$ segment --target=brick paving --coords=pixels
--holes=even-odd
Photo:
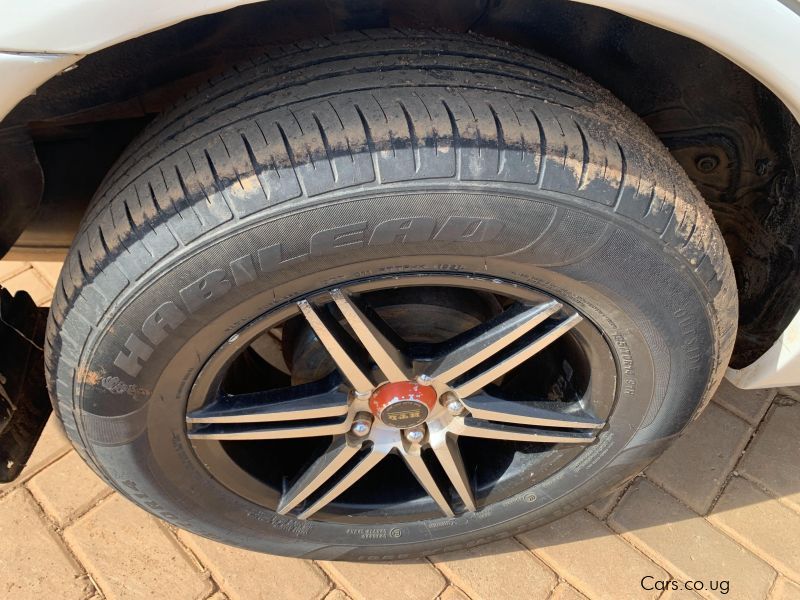
[[[545,527],[483,547],[392,564],[365,564],[287,559],[230,548],[178,530],[151,517],[114,492],[81,462],[52,419],[18,482],[0,486],[0,597],[18,600],[50,598],[85,600],[128,598],[156,598],[209,600],[292,599],[356,600],[405,599],[458,600],[473,599],[578,600],[586,598],[658,598],[668,600],[709,597],[781,600],[800,600],[800,390],[741,391],[724,382],[706,411],[663,456],[627,487],[581,511]],[[26,288],[41,305],[47,305],[60,267],[55,263],[0,263],[0,283],[12,291]],[[705,591],[670,590],[670,582],[705,581]],[[729,579],[729,593],[709,591],[709,583]],[[653,590],[644,590],[639,582],[647,575]],[[652,582],[667,582],[656,589]]]

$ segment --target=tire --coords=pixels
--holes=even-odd
[[[413,557],[486,542],[549,522],[584,506],[638,474],[676,436],[715,390],[727,365],[736,332],[737,294],[729,255],[710,211],[677,163],[639,119],[585,76],[532,52],[478,36],[383,30],[348,34],[283,48],[215,80],[153,122],[108,174],[89,209],[64,268],[50,312],[46,361],[51,398],[66,431],[81,456],[113,487],[151,513],[202,536],[254,550],[290,556],[355,560]],[[610,375],[614,391],[606,398],[607,420],[595,439],[555,475],[474,511],[458,509],[454,517],[398,518],[342,514],[328,520],[283,515],[224,484],[187,436],[187,403],[203,369],[247,328],[298,300],[345,284],[431,274],[479,283],[494,294],[541,294],[578,313],[606,347],[614,368],[586,380]],[[267,470],[286,458],[271,452],[262,461]],[[490,293],[469,290],[470,301]]]

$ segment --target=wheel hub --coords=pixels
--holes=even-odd
[[[387,426],[400,429],[410,428],[420,424],[425,421],[436,404],[438,395],[433,387],[410,381],[388,383],[379,387],[371,396],[369,402],[369,407],[373,415],[377,417]]]

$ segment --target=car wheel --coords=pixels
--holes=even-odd
[[[728,254],[710,211],[675,161],[637,117],[586,77],[537,54],[484,38],[425,32],[371,31],[292,46],[223,76],[153,122],[109,173],[88,212],[65,266],[51,312],[47,356],[51,396],[70,438],[89,464],[120,492],[157,516],[209,538],[264,552],[329,559],[378,559],[415,556],[485,542],[553,520],[586,505],[636,474],[678,434],[718,385],[731,352],[737,321],[736,289]]]

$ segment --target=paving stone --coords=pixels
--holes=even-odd
[[[452,586],[448,586],[442,594],[440,595],[439,600],[470,600],[469,596],[468,596],[456,587]]]
[[[568,584],[561,582],[555,589],[548,600],[586,600],[586,597]]]
[[[34,501],[26,490],[18,488],[0,501],[0,570],[0,596],[15,600],[64,599],[82,599],[91,596],[95,590],[90,581],[81,573],[80,568],[56,534],[48,526]]]
[[[22,476],[28,478],[40,470],[65,454],[71,448],[71,444],[67,438],[60,423],[55,415],[51,415],[29,460],[22,472]]]
[[[28,263],[16,261],[8,261],[0,260],[0,283],[29,268],[32,266]]]
[[[662,592],[644,590],[640,584],[642,577],[650,575],[659,580],[669,579],[669,575],[620,538],[602,522],[585,511],[579,511],[552,523],[518,536],[524,544],[579,591],[592,598],[656,598]]]
[[[627,487],[624,487],[596,501],[587,507],[588,511],[601,520],[606,518],[611,512],[621,496]]]
[[[363,563],[322,561],[318,564],[322,565],[337,585],[345,590],[348,595],[355,600],[396,600],[400,598],[407,600],[430,600],[437,597],[446,586],[446,582],[439,572],[425,560],[388,562],[386,563]]]
[[[30,264],[44,280],[49,284],[51,288],[54,288],[58,282],[63,263],[61,262],[34,262]]]
[[[734,478],[728,485],[708,519],[744,546],[771,564],[780,572],[796,580],[800,579],[800,515],[782,505],[749,482],[740,478]]]
[[[772,410],[754,438],[737,470],[744,475],[768,489],[786,503],[800,512],[800,437],[797,433],[800,429],[800,404],[776,405]]]
[[[660,600],[697,600],[701,598],[698,594],[692,591],[682,588],[677,590],[672,590],[670,589],[664,592],[664,593],[660,598]]]
[[[751,427],[744,421],[712,403],[705,410],[686,430],[645,472],[648,477],[700,514],[705,514],[717,496],[727,477],[738,461],[751,435]]]
[[[764,598],[772,585],[776,574],[771,567],[744,549],[709,523],[682,505],[674,498],[645,479],[639,479],[628,491],[609,518],[609,524],[679,580],[729,580],[731,590],[725,598],[741,598],[745,599]],[[710,592],[704,590],[703,595],[713,597]]]
[[[793,583],[784,577],[779,576],[774,586],[770,596],[770,600],[800,600],[800,586]]]
[[[26,291],[37,304],[42,304],[49,301],[52,297],[54,289],[39,276],[33,268],[29,268],[3,281],[2,284],[12,295],[19,291]]]
[[[456,585],[472,598],[501,598],[508,600],[515,598],[532,600],[539,598],[547,598],[557,582],[555,575],[520,544],[511,538],[465,550],[442,554],[430,557],[436,566]]]
[[[778,388],[777,392],[777,396],[784,396],[789,398],[795,401],[800,401],[800,387],[785,387],[783,388]]]
[[[59,526],[63,526],[69,521],[87,510],[110,491],[109,487],[93,472],[75,452],[71,452],[33,477],[28,484],[30,490],[48,514]]]
[[[752,425],[757,425],[767,410],[776,393],[774,389],[743,390],[736,387],[725,378],[721,384],[714,396],[713,400],[747,421]]]
[[[171,600],[206,598],[213,591],[211,582],[165,528],[158,524],[154,518],[121,496],[115,495],[65,529],[65,539],[109,599],[124,598],[163,597],[166,589]]]
[[[233,600],[246,600],[259,598],[308,599],[322,598],[330,587],[326,577],[310,560],[295,559],[253,552],[221,544],[180,530],[179,537],[198,557],[203,565],[209,569],[222,590]]]
[[[16,488],[43,468],[67,453],[72,446],[63,432],[60,424],[55,416],[51,415],[32,454],[17,480],[6,484],[0,484],[0,495]]]

